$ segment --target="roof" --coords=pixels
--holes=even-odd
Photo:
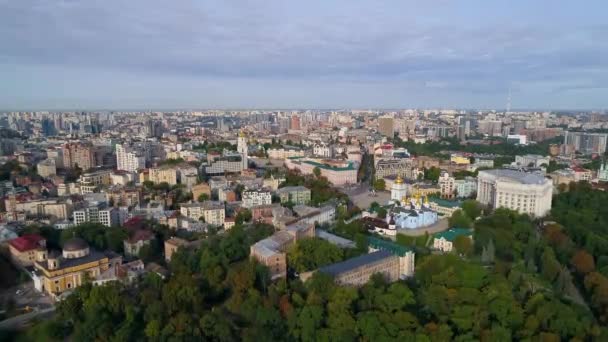
[[[9,241],[9,244],[20,252],[32,250],[38,248],[41,241],[46,241],[43,237],[37,234],[27,234]]]
[[[433,202],[442,207],[454,208],[455,207],[460,207],[462,203],[458,201],[452,201],[444,199],[439,198],[435,198],[429,197],[429,201],[432,202]]]
[[[59,258],[59,269],[63,269],[81,265],[89,263],[95,261],[101,260],[105,258],[109,259],[114,256],[108,253],[103,253],[95,250],[91,250],[87,255],[80,257],[67,259],[61,256]],[[38,262],[37,264],[47,270],[49,270],[46,262]]]
[[[75,237],[69,240],[64,244],[63,249],[65,251],[75,251],[85,249],[89,247],[87,243],[87,242],[80,238]]]
[[[395,255],[397,255],[401,257],[405,256],[409,252],[413,252],[413,249],[408,247],[396,244],[389,241],[384,240],[372,237],[368,237],[368,245],[375,249],[383,250],[388,251]]]
[[[143,229],[137,229],[133,234],[128,240],[129,243],[135,243],[139,241],[148,241],[153,239],[154,235],[151,231]]]
[[[278,189],[276,192],[277,194],[286,193],[299,191],[298,192],[306,191],[310,191],[309,189],[303,186],[288,186]]]
[[[384,250],[379,251],[349,259],[345,261],[326,266],[319,269],[319,271],[333,276],[336,276],[341,274],[361,267],[367,265],[376,263],[388,258],[394,257],[392,253]]]
[[[448,230],[434,235],[434,238],[439,239],[443,238],[448,241],[452,242],[459,236],[472,236],[473,233],[471,229],[454,227]]]
[[[331,165],[327,164],[320,163],[310,160],[303,160],[302,163],[307,163],[319,168],[324,169],[338,171],[348,171],[355,170],[355,169],[352,162],[347,162],[348,166],[339,167],[335,167]]]
[[[479,172],[480,175],[484,174],[488,174],[500,178],[507,178],[514,181],[524,184],[533,185],[540,185],[544,184],[548,181],[544,176],[537,174],[508,169],[496,169],[494,170],[484,170]]]

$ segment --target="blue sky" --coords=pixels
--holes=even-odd
[[[470,108],[504,108],[511,87],[513,108],[578,108],[601,109],[608,107],[608,46],[607,1],[523,0],[421,0],[377,1],[341,0],[308,1],[266,0],[175,1],[157,0],[0,0],[0,109],[185,108],[362,108],[431,107]]]

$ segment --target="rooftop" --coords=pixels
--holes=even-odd
[[[375,249],[383,250],[388,251],[395,255],[401,256],[401,257],[405,256],[409,252],[413,252],[413,249],[408,247],[396,244],[389,241],[384,240],[372,237],[368,237],[368,245]]]
[[[488,174],[498,178],[507,178],[514,181],[524,184],[533,185],[541,185],[547,182],[546,178],[541,175],[533,173],[524,172],[515,170],[505,169],[496,169],[494,170],[484,170],[479,172],[480,175],[484,174]]]
[[[367,265],[376,263],[388,258],[393,257],[393,254],[384,250],[379,251],[349,259],[345,261],[326,266],[319,269],[319,271],[330,275],[335,276],[361,267]]]
[[[459,236],[472,236],[473,232],[471,229],[454,227],[448,230],[434,235],[434,238],[440,239],[443,238],[448,241],[452,242]]]
[[[30,234],[28,235],[24,235],[9,241],[9,244],[20,252],[29,251],[29,250],[38,249],[40,242],[45,240],[43,237],[37,234]]]

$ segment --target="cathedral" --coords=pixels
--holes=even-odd
[[[394,225],[398,229],[413,229],[420,228],[432,225],[438,221],[438,214],[430,208],[428,197],[424,197],[424,201],[417,191],[413,198],[403,197],[401,200],[401,204],[392,208],[392,209],[387,215],[386,221],[390,226]]]

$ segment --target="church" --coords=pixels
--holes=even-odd
[[[421,196],[419,191],[415,191],[413,198],[407,198],[407,186],[402,178],[398,177],[395,181],[391,189],[391,202],[396,204],[387,215],[386,221],[390,227],[393,226],[397,229],[414,229],[428,226],[438,222],[438,216],[437,212],[431,209],[428,196]]]

